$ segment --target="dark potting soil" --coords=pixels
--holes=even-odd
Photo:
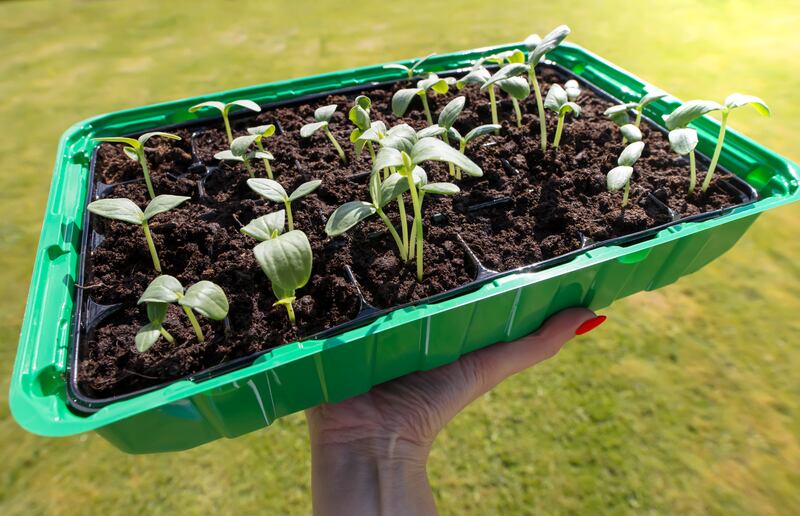
[[[161,339],[145,353],[135,351],[134,335],[147,322],[146,311],[135,302],[156,275],[140,227],[91,217],[95,247],[87,262],[83,288],[94,303],[121,306],[93,328],[81,351],[78,375],[81,392],[95,398],[117,396],[194,374],[222,363],[313,335],[357,317],[362,302],[345,269],[350,268],[367,303],[382,309],[418,300],[470,283],[479,271],[459,239],[463,239],[485,267],[501,272],[579,250],[583,239],[602,241],[661,225],[673,219],[660,201],[683,217],[715,210],[741,202],[720,185],[721,177],[715,177],[707,194],[687,195],[688,162],[673,153],[663,132],[642,122],[645,150],[634,168],[629,206],[621,210],[621,192],[607,193],[605,173],[613,167],[623,147],[619,129],[601,114],[612,104],[585,87],[579,99],[581,117],[567,117],[560,148],[541,151],[538,133],[538,117],[533,96],[521,103],[523,125],[517,128],[511,102],[500,92],[501,133],[472,142],[466,152],[485,172],[481,178],[466,177],[458,183],[462,193],[452,197],[428,195],[425,199],[425,281],[416,282],[414,263],[403,263],[379,218],[369,219],[346,235],[329,240],[324,233],[325,222],[336,207],[348,201],[367,198],[366,173],[371,165],[368,152],[356,157],[348,138],[352,128],[345,115],[357,94],[337,95],[254,114],[233,115],[234,135],[246,134],[246,127],[276,123],[280,130],[264,144],[276,156],[271,165],[276,177],[289,192],[308,179],[323,179],[319,190],[292,205],[296,228],[307,232],[315,257],[309,285],[299,290],[296,305],[297,327],[290,326],[284,307],[274,307],[275,298],[251,251],[256,242],[238,231],[252,219],[283,207],[260,198],[246,186],[247,175],[241,164],[217,163],[213,154],[228,147],[221,119],[199,128],[176,130],[182,141],[154,138],[148,143],[147,156],[156,192],[192,196],[190,201],[150,221],[164,273],[176,276],[186,287],[205,278],[222,286],[230,301],[229,318],[222,323],[199,318],[207,341],[199,343],[181,310],[171,306],[164,326],[177,338],[174,345]],[[120,146],[105,144],[98,149],[94,179],[106,185],[97,189],[100,196],[129,198],[144,208],[148,200],[139,165],[125,157]],[[488,97],[473,87],[428,98],[434,114],[456,95],[467,96],[466,106],[455,127],[462,133],[491,120]],[[396,118],[390,108],[392,93],[408,83],[368,90],[373,120],[384,120],[388,127],[403,122],[420,129],[426,125],[420,102],[415,99],[406,117]],[[305,140],[299,137],[300,126],[313,120],[313,109],[326,104],[340,105],[329,127],[348,155],[344,164],[321,132]],[[447,166],[434,162],[425,167],[431,181],[448,181]],[[567,80],[558,70],[543,67],[539,79],[546,85]],[[548,134],[552,142],[557,118],[548,113]],[[386,211],[397,227],[398,214],[394,203]],[[257,175],[265,176],[261,161],[253,163]],[[698,185],[703,180],[703,164],[698,162]]]

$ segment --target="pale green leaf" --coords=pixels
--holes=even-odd
[[[161,302],[151,302],[147,304],[147,312],[148,320],[153,323],[162,324],[166,317],[168,304]]]
[[[500,81],[497,84],[500,89],[511,96],[518,100],[523,100],[530,95],[530,85],[527,79],[523,77],[510,77],[510,78]]]
[[[280,210],[275,212],[267,214],[252,220],[246,225],[240,229],[242,233],[260,241],[268,240],[283,233],[285,225],[285,210]]]
[[[338,106],[335,104],[331,104],[333,105],[328,105],[317,108],[314,113],[314,117],[317,122],[329,122],[335,113]]]
[[[284,202],[289,200],[289,196],[283,187],[275,180],[264,178],[251,178],[247,180],[248,186],[259,195],[273,202]]]
[[[545,108],[558,113],[563,105],[568,102],[567,92],[558,84],[553,84],[549,89],[544,102],[544,106]]]
[[[369,114],[365,109],[358,105],[354,105],[350,110],[348,116],[349,120],[357,126],[357,128],[364,130],[368,129],[370,126],[370,118]]]
[[[462,171],[469,175],[478,177],[483,175],[482,169],[468,158],[456,150],[439,139],[429,138],[425,138],[417,142],[413,147],[410,155],[414,164],[417,165],[427,161],[441,161],[451,163],[462,169]]]
[[[187,306],[201,314],[213,320],[222,320],[227,316],[229,309],[229,305],[228,300],[222,288],[210,281],[202,280],[189,287],[186,291],[184,296],[178,300],[180,305]]]
[[[276,128],[274,124],[268,124],[259,126],[248,128],[247,129],[248,134],[255,135],[265,138],[272,136],[276,132]]]
[[[358,95],[353,103],[358,106],[359,106],[366,111],[369,112],[371,108],[372,104],[371,100],[368,96],[364,95]]]
[[[391,147],[382,147],[377,154],[371,171],[374,173],[386,168],[393,167],[403,167],[403,162],[402,155],[400,151]]]
[[[315,122],[303,125],[300,130],[300,136],[304,138],[310,137],[312,135],[321,128],[329,126],[327,121],[322,121],[320,122]]]
[[[100,137],[98,138],[93,138],[93,140],[98,142],[113,143],[123,143],[129,145],[135,149],[140,149],[142,146],[138,140],[136,139],[124,137]]]
[[[640,141],[627,145],[618,158],[618,165],[632,167],[634,164],[640,157],[644,148],[644,143]]]
[[[194,105],[187,110],[192,113],[204,108],[214,108],[220,111],[220,112],[224,112],[226,107],[224,103],[217,101],[207,101]]]
[[[320,180],[314,180],[303,183],[299,186],[293,191],[289,197],[289,201],[295,201],[299,199],[308,195],[313,192],[321,185],[322,181]]]
[[[409,69],[408,68],[409,74],[409,75],[413,75],[413,73],[417,71],[422,64],[430,58],[436,55],[436,53],[431,53],[415,62],[413,66]]]
[[[279,299],[294,295],[295,290],[304,287],[310,278],[313,257],[311,246],[305,234],[297,229],[283,234],[276,238],[262,242],[255,247],[254,252],[255,257],[260,266],[271,282],[273,291]]]
[[[428,182],[428,177],[426,172],[423,168],[419,166],[415,166],[412,172],[412,177],[414,184],[418,187],[425,186]]]
[[[531,66],[536,66],[545,56],[549,52],[556,48],[567,36],[570,32],[569,26],[564,25],[560,25],[553,30],[541,39],[540,43],[531,50],[529,55],[528,62]]]
[[[124,198],[116,199],[102,199],[94,201],[87,206],[87,209],[94,214],[102,217],[140,225],[145,221],[144,214],[140,208],[131,200]]]
[[[163,132],[149,132],[141,135],[138,140],[142,147],[145,145],[148,140],[154,137],[161,137],[169,139],[177,140],[181,140],[181,137],[174,134]]]
[[[137,304],[148,303],[172,303],[177,302],[179,298],[183,293],[184,289],[180,282],[175,277],[168,275],[160,275],[151,282],[145,290],[137,302]]]
[[[664,118],[667,129],[671,130],[686,126],[694,120],[706,114],[711,112],[725,109],[725,107],[716,102],[707,100],[691,100],[683,104],[677,108],[668,116]]]
[[[651,103],[661,99],[667,96],[665,92],[658,90],[651,92],[647,93],[638,103],[639,106],[644,107]]]
[[[158,214],[165,212],[176,207],[186,201],[190,199],[190,197],[184,196],[178,196],[166,194],[156,196],[153,200],[151,200],[144,211],[144,218],[147,220]]]
[[[382,182],[380,186],[380,190],[378,198],[379,207],[383,208],[385,206],[390,202],[409,190],[408,179],[398,173],[392,173],[389,177]]]
[[[401,70],[407,73],[409,72],[410,68],[404,65],[396,63],[391,63],[383,65],[384,70],[385,69],[394,69]]]
[[[249,100],[235,100],[225,105],[225,110],[229,112],[234,106],[238,106],[253,111],[258,112],[262,111],[261,110],[260,106],[254,102]]]
[[[231,152],[236,156],[244,156],[248,151],[255,141],[260,138],[260,135],[249,134],[237,137],[233,140],[230,146]]]
[[[471,130],[465,135],[464,140],[468,143],[472,140],[477,138],[483,136],[491,134],[495,132],[501,128],[501,126],[497,124],[487,124],[476,127]]]
[[[504,66],[500,69],[486,81],[481,85],[481,90],[486,90],[491,85],[511,77],[515,77],[527,72],[529,68],[525,63],[513,63]]]
[[[452,183],[442,182],[436,182],[434,183],[428,183],[421,187],[421,190],[426,193],[434,194],[447,195],[454,195],[460,192],[460,188],[456,185]]]
[[[529,51],[531,51],[541,44],[542,38],[537,34],[532,34],[525,38],[523,43]]]
[[[622,189],[632,176],[633,170],[632,166],[617,166],[607,173],[607,189],[610,191],[614,191]]]
[[[725,100],[724,104],[729,109],[734,109],[742,106],[749,105],[753,106],[761,115],[768,116],[771,114],[768,106],[763,100],[755,96],[735,93],[728,96]]]
[[[444,128],[437,124],[433,125],[420,130],[416,134],[417,139],[436,137],[441,135],[447,130]]]
[[[465,85],[474,84],[482,85],[491,78],[490,72],[485,68],[481,66],[472,70],[456,82],[456,86],[460,89],[464,87]]]
[[[574,116],[576,117],[580,116],[581,110],[580,106],[573,102],[567,102],[560,108],[559,113],[561,114],[573,112]]]
[[[392,111],[395,116],[403,116],[406,112],[412,100],[419,94],[424,94],[424,90],[418,87],[416,88],[399,89],[392,97]]]
[[[134,148],[129,146],[124,146],[122,150],[125,155],[130,159],[135,162],[139,163],[139,156]]]
[[[452,100],[443,108],[438,117],[438,125],[446,129],[451,128],[461,113],[465,105],[466,99],[464,96],[458,96]]]
[[[214,154],[214,159],[222,161],[233,161],[244,162],[244,157],[235,155],[231,150],[223,150],[225,151],[220,151]]]
[[[145,352],[155,344],[160,336],[160,332],[161,324],[150,322],[139,329],[136,334],[134,339],[135,347],[138,352]]]
[[[691,128],[679,128],[669,132],[668,138],[673,151],[680,155],[686,155],[695,149],[698,143],[698,138],[696,130]]]
[[[621,135],[630,142],[638,142],[642,140],[642,134],[640,129],[636,125],[632,124],[627,124],[620,127]]]

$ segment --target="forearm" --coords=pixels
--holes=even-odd
[[[312,436],[312,484],[314,515],[347,515],[377,514],[387,515],[402,514],[426,515],[437,513],[426,471],[427,449],[411,449],[408,445],[387,441],[380,442],[335,444],[317,442]]]

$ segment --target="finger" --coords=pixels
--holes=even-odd
[[[465,367],[474,368],[472,376],[476,382],[474,393],[478,397],[490,390],[506,378],[554,356],[564,344],[576,335],[576,331],[584,328],[584,324],[594,327],[604,320],[586,308],[571,308],[560,312],[548,319],[540,329],[526,336],[511,342],[500,343],[474,352],[463,357],[466,362]]]

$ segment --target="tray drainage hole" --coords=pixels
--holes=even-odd
[[[57,369],[52,365],[45,368],[38,374],[34,383],[34,395],[41,397],[45,397],[52,396],[61,392],[64,392],[65,386],[65,380]]]

